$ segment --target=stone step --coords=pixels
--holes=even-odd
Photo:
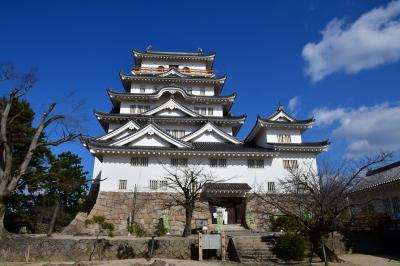
[[[273,247],[273,245],[272,244],[260,243],[238,243],[236,244],[240,247]]]

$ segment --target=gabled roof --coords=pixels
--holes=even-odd
[[[157,76],[162,77],[179,77],[181,78],[188,77],[188,76],[180,72],[176,68],[172,68],[166,72],[159,75]]]
[[[236,193],[247,192],[251,190],[251,187],[246,183],[205,183],[203,188],[203,192],[208,193]]]
[[[176,101],[174,99],[170,99],[170,100],[155,108],[150,110],[143,113],[141,114],[144,115],[153,115],[163,110],[170,109],[168,110],[173,110],[177,109],[186,114],[192,117],[197,117],[202,116],[180,104]]]
[[[111,89],[108,89],[107,92],[111,100],[115,106],[122,100],[133,101],[155,101],[159,100],[162,96],[166,94],[175,95],[180,94],[186,102],[187,101],[197,103],[218,103],[222,104],[226,113],[230,110],[233,103],[236,97],[236,92],[230,95],[224,96],[209,96],[188,94],[184,88],[174,85],[170,85],[165,87],[164,87],[155,92],[151,93],[124,93],[112,91]]]
[[[121,72],[119,74],[124,88],[126,91],[130,91],[132,81],[145,82],[158,82],[163,83],[167,85],[172,83],[177,84],[189,84],[210,85],[214,85],[216,95],[219,95],[222,90],[225,81],[227,77],[225,76],[216,78],[198,77],[184,77],[184,78],[177,76],[168,77],[170,76],[163,77],[159,76],[135,75],[131,75]]]
[[[134,130],[132,129],[139,130],[140,128],[140,126],[136,123],[133,121],[131,120],[122,126],[108,133],[103,136],[97,138],[97,140],[107,140],[112,138],[121,134],[125,131],[130,130]]]
[[[181,139],[185,141],[190,141],[198,137],[207,132],[213,132],[222,138],[226,140],[231,143],[236,144],[241,144],[243,143],[234,137],[221,130],[216,126],[212,123],[208,122],[208,123],[196,131],[195,131],[188,135],[187,135]]]
[[[313,152],[318,152],[326,151],[329,145],[330,144],[328,140],[323,140],[325,141],[316,142],[312,142],[292,143],[267,143],[267,145],[277,151],[299,151],[304,152],[302,151]]]
[[[249,144],[216,143],[198,142],[191,143],[191,147],[185,148],[157,147],[153,147],[145,146],[147,147],[133,146],[110,146],[110,141],[100,141],[89,139],[85,139],[81,142],[89,151],[97,156],[101,156],[103,154],[129,154],[148,155],[157,156],[161,155],[166,156],[185,156],[214,157],[219,157],[224,158],[228,157],[257,158],[264,158],[277,157],[279,153],[269,148],[263,148],[255,145]]]
[[[133,120],[138,123],[143,123],[147,124],[153,121],[156,123],[173,123],[202,125],[209,122],[212,122],[217,125],[225,125],[232,126],[233,136],[237,134],[246,119],[246,115],[238,116],[212,117],[206,117],[202,116],[196,117],[188,117],[166,116],[159,116],[153,117],[136,114],[105,113],[103,112],[94,111],[95,116],[100,122],[105,131],[108,127],[108,123],[113,122],[119,122],[117,123]]]
[[[158,136],[159,137],[165,141],[177,147],[178,148],[190,148],[191,144],[178,139],[169,134],[165,131],[159,127],[152,123],[136,132],[125,137],[121,139],[110,143],[110,146],[123,146],[132,142],[146,135],[154,136]]]
[[[254,138],[263,127],[270,128],[298,129],[302,132],[312,127],[315,120],[314,118],[303,120],[299,120],[294,117],[290,115],[284,110],[283,106],[280,105],[276,111],[271,115],[265,118],[263,118],[258,115],[255,125],[247,136],[245,141],[249,142]]]
[[[166,52],[146,50],[144,53],[136,49],[132,49],[132,51],[135,61],[136,66],[141,64],[142,59],[149,59],[168,60],[191,61],[205,61],[207,64],[207,68],[211,68],[215,58],[215,53],[208,54],[204,54],[200,49],[197,53],[177,52]]]

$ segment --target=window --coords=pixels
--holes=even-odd
[[[168,186],[168,184],[166,180],[150,180],[150,182],[149,186],[151,190],[165,190],[163,191],[167,190]]]
[[[385,213],[390,214],[392,213],[391,202],[389,198],[387,198],[383,200],[383,204]]]
[[[141,86],[140,89],[140,93],[145,93],[146,89],[145,90],[145,86]]]
[[[204,88],[200,88],[200,95],[205,95],[205,89]]]
[[[224,168],[227,166],[226,159],[210,159],[210,167],[217,168],[217,167]]]
[[[296,169],[298,168],[298,164],[297,160],[283,160],[283,164],[285,169]]]
[[[214,108],[210,107],[208,109],[208,115],[213,115],[213,109]]]
[[[191,186],[191,190],[192,192],[196,191],[196,190],[198,187],[198,182],[194,180],[192,180]]]
[[[177,167],[181,166],[182,167],[186,167],[188,164],[188,158],[171,158],[171,165]]]
[[[131,166],[142,166],[147,167],[148,165],[148,160],[149,162],[148,158],[144,157],[132,157],[131,160]]]
[[[274,192],[275,190],[275,182],[267,182],[267,187],[269,192]]]
[[[183,72],[186,73],[190,73],[190,68],[188,67],[183,67]]]
[[[287,134],[278,134],[277,136],[279,144],[280,143],[290,143],[291,141],[291,135]]]
[[[187,88],[187,93],[189,94],[193,94],[192,88],[190,87]]]
[[[170,134],[176,138],[181,138],[185,136],[185,130],[171,129],[167,129],[166,131]]]
[[[395,214],[399,214],[400,212],[400,208],[399,197],[395,196],[397,197],[392,197],[391,200],[392,205],[393,209],[393,213]]]
[[[162,73],[163,71],[164,73],[164,68],[165,70],[164,66],[158,66],[157,71]]]
[[[208,114],[207,113],[207,108],[205,107],[194,107],[194,111],[199,114],[204,115]]]
[[[248,168],[264,168],[264,160],[262,159],[248,159],[247,164],[248,164]]]
[[[119,180],[119,190],[126,190],[127,188],[127,180]]]
[[[158,91],[159,89],[159,85],[154,85],[153,88],[154,91]]]
[[[143,113],[149,110],[150,110],[150,105],[131,105],[130,108],[130,113],[133,114],[138,114]]]

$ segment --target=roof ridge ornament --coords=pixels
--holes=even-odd
[[[146,52],[151,52],[152,48],[152,45],[151,44],[146,47]]]

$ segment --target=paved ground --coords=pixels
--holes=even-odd
[[[164,259],[154,259],[150,261],[143,259],[128,259],[130,260],[108,261],[81,262],[77,263],[73,262],[43,262],[21,263],[12,263],[0,264],[6,266],[82,266],[143,266],[147,265],[160,266],[193,266],[197,265],[214,266],[227,266],[250,265],[266,265],[264,264],[243,264],[232,262],[210,261],[201,261],[203,262],[186,260]],[[346,262],[342,263],[330,263],[329,266],[400,266],[400,260],[392,259],[392,258],[376,256],[360,254],[347,254],[339,256]],[[277,265],[300,265],[295,263],[283,263]],[[325,264],[321,262],[319,263],[312,263],[313,266],[321,266]],[[154,263],[156,260],[165,262],[167,263]],[[306,263],[301,265],[307,265]]]
[[[385,257],[376,256],[361,254],[344,254],[346,255],[341,255],[340,257],[351,265],[358,266],[400,266],[400,260],[398,257],[397,259]]]

